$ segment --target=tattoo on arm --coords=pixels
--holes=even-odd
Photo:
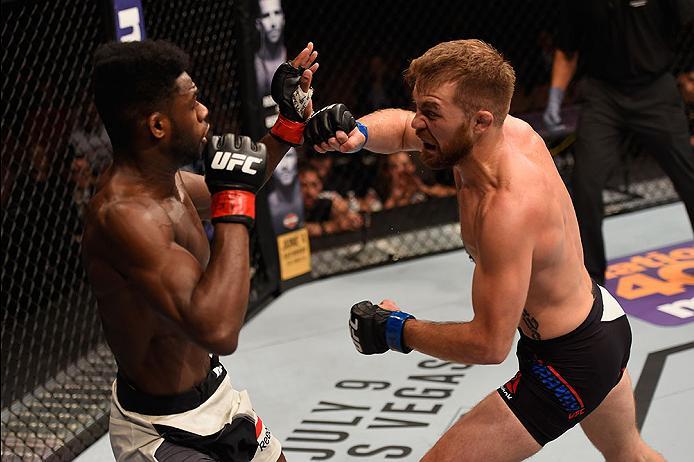
[[[539,324],[537,320],[533,317],[524,309],[522,315],[523,322],[526,326],[531,332],[531,337],[535,340],[541,340],[540,334],[538,330]]]

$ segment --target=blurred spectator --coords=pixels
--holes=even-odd
[[[336,190],[330,186],[328,177],[332,173],[333,159],[332,155],[329,153],[324,153],[324,154],[312,152],[308,157],[308,163],[314,168],[325,188],[329,190]]]
[[[549,100],[543,119],[548,127],[559,129],[562,125],[560,109],[564,93],[576,70],[579,56],[583,63],[586,75],[580,85],[584,100],[577,129],[571,185],[573,198],[582,240],[586,269],[597,282],[604,283],[606,264],[602,227],[604,213],[603,192],[609,175],[621,159],[620,146],[627,135],[632,136],[651,153],[671,180],[687,210],[690,222],[694,223],[694,158],[681,96],[677,90],[674,78],[670,71],[674,58],[673,43],[678,27],[691,21],[694,8],[691,1],[644,0],[625,2],[597,0],[565,0],[562,5],[562,16],[554,59]]]
[[[10,223],[11,227],[3,230],[3,242],[6,259],[14,266],[3,271],[2,289],[8,288],[12,308],[26,310],[31,307],[46,307],[56,299],[56,294],[66,288],[62,286],[65,274],[72,274],[79,263],[74,238],[79,232],[80,226],[79,214],[70,194],[70,187],[64,176],[61,162],[56,162],[54,152],[45,150],[39,143],[22,153],[28,160],[17,173],[4,212],[3,223]],[[18,284],[10,278],[20,273],[29,284]]]
[[[426,195],[423,190],[424,186],[421,180],[417,175],[414,163],[407,152],[398,152],[387,156],[384,165],[382,181],[383,193],[382,193],[384,208],[388,209],[422,202],[426,200]]]
[[[404,151],[387,156],[383,166],[383,172],[380,183],[381,187],[381,196],[383,200],[383,208],[388,209],[422,202],[431,197],[443,197],[455,194],[455,188],[435,183],[430,185],[426,184],[418,174],[416,165],[412,158],[412,154]]]
[[[321,154],[310,151],[308,155],[308,163],[315,168],[322,182],[325,191],[334,191],[343,197],[354,196],[357,202],[363,204],[367,197],[376,195],[372,187],[378,180],[380,155],[366,151],[348,156],[331,153]],[[359,206],[362,211],[377,211],[381,208]]]
[[[517,77],[516,85],[510,108],[510,114],[526,114],[531,112],[540,111],[545,107],[548,88],[548,82],[551,71],[554,46],[552,33],[544,28],[535,33],[534,46],[525,47],[514,52],[523,54],[516,59],[511,56],[505,57],[513,62]]]
[[[369,60],[367,71],[363,76],[362,80],[357,87],[357,98],[358,104],[356,108],[360,113],[369,113],[379,109],[390,107],[392,106],[391,98],[389,93],[392,87],[385,78],[393,73],[388,72],[385,62],[381,56],[372,56]]]
[[[355,89],[356,99],[355,111],[360,114],[367,114],[383,108],[396,107],[406,103],[409,97],[409,93],[405,91],[402,80],[398,72],[393,70],[394,66],[379,55],[370,56],[366,72],[362,74],[361,78],[358,82]]]
[[[316,169],[310,165],[305,165],[300,168],[299,173],[302,197],[304,204],[305,224],[310,236],[316,236],[360,229],[363,224],[363,219],[358,212],[350,208],[348,201],[335,192],[323,190],[323,184]]]
[[[455,186],[455,182],[452,169],[441,169],[433,170],[425,165],[421,160],[418,153],[410,153],[410,158],[415,165],[417,173],[423,183],[422,189],[429,198],[447,197],[456,195],[457,191]]]
[[[18,141],[10,128],[3,127],[2,134],[1,154],[0,163],[1,178],[0,189],[0,200],[3,210],[7,206],[18,169],[19,157],[23,154],[20,148]]]
[[[73,202],[76,206],[81,220],[87,205],[93,194],[96,178],[89,162],[85,156],[73,157],[70,167],[70,173],[69,182],[73,189],[72,194]]]
[[[694,147],[694,69],[679,75],[678,78],[679,87],[685,103],[685,108],[689,124],[690,136],[690,145]]]
[[[90,167],[94,175],[98,176],[111,164],[112,158],[112,147],[104,126],[99,119],[94,102],[92,100],[86,107],[84,123],[72,131],[69,138],[69,144],[75,159],[79,158],[83,158]]]

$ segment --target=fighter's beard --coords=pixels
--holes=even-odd
[[[431,169],[445,169],[453,167],[470,154],[474,143],[472,139],[467,134],[467,128],[463,125],[457,129],[452,146],[443,146],[439,145],[437,155],[422,157],[422,161]]]
[[[171,142],[171,151],[174,157],[179,160],[181,166],[183,166],[194,162],[200,159],[203,147],[201,140],[199,140],[194,137],[182,135],[184,134],[174,126],[172,127],[174,131]]]

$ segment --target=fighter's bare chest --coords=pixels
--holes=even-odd
[[[461,238],[465,249],[473,260],[477,260],[478,253],[477,244],[476,217],[478,213],[479,203],[478,199],[467,194],[458,189],[458,200]]]

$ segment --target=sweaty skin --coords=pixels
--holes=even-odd
[[[528,124],[508,115],[502,125],[490,128],[473,143],[470,125],[453,137],[465,115],[455,103],[452,86],[447,85],[423,95],[412,93],[418,108],[416,113],[395,109],[378,111],[360,119],[369,129],[369,138],[365,147],[373,152],[420,151],[422,160],[428,164],[435,164],[449,152],[470,150],[453,167],[460,213],[461,236],[467,250],[476,263],[472,287],[474,318],[469,322],[436,323],[422,320],[409,320],[404,327],[405,343],[418,351],[443,359],[472,364],[500,363],[510,352],[517,327],[531,338],[550,339],[572,331],[586,318],[593,301],[591,280],[584,266],[577,221],[568,192],[543,141]],[[314,147],[319,151],[336,150],[350,153],[364,144],[364,136],[356,129],[349,134],[338,132],[335,137]],[[389,301],[381,305],[389,309],[399,309]]]
[[[100,189],[88,207],[83,242],[84,260],[98,305],[105,336],[118,362],[120,372],[142,391],[156,395],[168,395],[182,392],[201,382],[209,370],[209,353],[230,354],[236,347],[237,337],[245,316],[249,287],[249,251],[248,230],[241,224],[216,224],[212,252],[200,220],[209,217],[210,197],[202,176],[173,170],[165,190],[150,174],[130,165],[115,164],[102,178]],[[272,165],[288,147],[267,136],[261,141],[267,143]]]
[[[161,197],[136,178],[131,178],[116,167],[108,172],[101,188],[90,205],[84,235],[83,250],[89,276],[97,300],[105,336],[117,360],[120,372],[142,391],[155,395],[170,395],[179,393],[202,381],[209,370],[208,350],[187,333],[186,315],[178,312],[175,299],[187,299],[184,303],[193,311],[189,301],[210,260],[210,249],[197,212],[180,174],[176,174],[172,194]],[[238,312],[234,320],[240,324],[245,298],[233,295],[245,290],[247,284],[248,234],[241,224],[215,227],[215,252],[236,255],[235,262],[228,258],[218,262],[218,268],[211,280],[218,284],[231,282],[229,310]],[[237,281],[224,281],[222,273],[226,271],[236,273]]]
[[[475,363],[497,363],[503,361],[511,349],[515,331],[519,327],[530,338],[550,339],[572,331],[585,319],[592,305],[591,281],[584,267],[577,222],[568,193],[541,138],[524,121],[508,116],[503,125],[503,143],[493,146],[493,152],[477,151],[472,155],[493,160],[495,174],[480,179],[480,170],[471,155],[454,168],[458,199],[462,241],[476,265],[473,276],[472,295],[474,319],[467,323],[432,323],[424,321],[408,322],[405,326],[405,340],[408,345],[424,353],[447,359]],[[430,335],[435,329],[438,341],[432,343]],[[466,174],[474,179],[466,183]]]
[[[508,355],[518,328],[528,337],[548,340],[573,331],[586,319],[593,305],[592,282],[584,265],[578,226],[569,195],[541,138],[524,122],[507,115],[509,99],[466,99],[476,86],[424,80],[420,94],[419,81],[414,82],[413,97],[418,111],[385,110],[370,114],[359,120],[368,127],[368,141],[358,128],[348,133],[341,132],[313,147],[318,151],[336,150],[346,153],[365,147],[373,152],[390,153],[406,150],[421,151],[421,161],[431,167],[452,167],[456,181],[462,239],[475,264],[472,285],[473,320],[466,322],[437,323],[409,318],[403,325],[404,344],[413,349],[441,359],[468,364],[491,364],[503,362]],[[463,459],[473,461],[525,460],[542,448],[541,443],[532,435],[526,417],[535,427],[543,427],[542,412],[535,416],[516,413],[499,392],[493,391],[453,424],[421,460],[428,462],[437,462]],[[608,461],[625,460],[665,460],[641,439],[635,424],[635,408],[631,382],[627,371],[622,370],[621,380],[580,424],[588,438]],[[425,60],[474,45],[451,42],[431,51],[432,55],[420,62],[426,68],[432,64]],[[399,310],[394,302],[385,299],[379,306],[389,310]],[[532,391],[524,397],[537,402],[548,399]],[[584,374],[588,363],[565,365]],[[559,357],[573,355],[560,344],[557,350]],[[630,339],[625,332],[624,338],[613,340],[627,346]],[[418,63],[409,69],[416,75]]]
[[[515,316],[521,315],[519,326],[526,335],[532,338],[548,339],[562,335],[576,328],[586,317],[592,305],[591,281],[583,266],[583,258],[577,222],[570,197],[543,141],[527,123],[508,115],[503,126],[504,142],[493,155],[497,160],[498,175],[493,184],[484,186],[468,185],[464,182],[465,161],[454,169],[460,213],[461,235],[468,251],[477,264],[473,278],[473,307],[477,296],[482,305],[504,302],[497,296],[491,296],[495,286],[479,288],[479,284],[494,284],[495,280],[503,277],[516,279],[519,286],[508,301],[521,300],[521,292],[527,292],[521,312],[517,312],[518,304],[509,304]],[[493,280],[485,276],[488,270],[499,276]]]
[[[128,150],[114,153],[114,163],[102,177],[97,191],[88,208],[83,239],[83,259],[96,298],[105,335],[118,363],[119,371],[140,391],[154,395],[173,395],[188,390],[203,381],[210,369],[209,354],[229,355],[237,348],[238,336],[245,317],[250,284],[248,231],[243,224],[217,222],[211,247],[200,221],[210,216],[210,195],[202,176],[180,171],[180,167],[199,157],[208,133],[207,108],[196,100],[197,88],[186,72],[177,79],[177,90],[169,115],[153,114],[145,121],[152,126],[139,133]],[[268,154],[266,180],[290,147],[267,134],[261,141],[266,144]],[[307,90],[317,66],[314,47],[310,44],[292,62],[305,68],[301,84]]]

